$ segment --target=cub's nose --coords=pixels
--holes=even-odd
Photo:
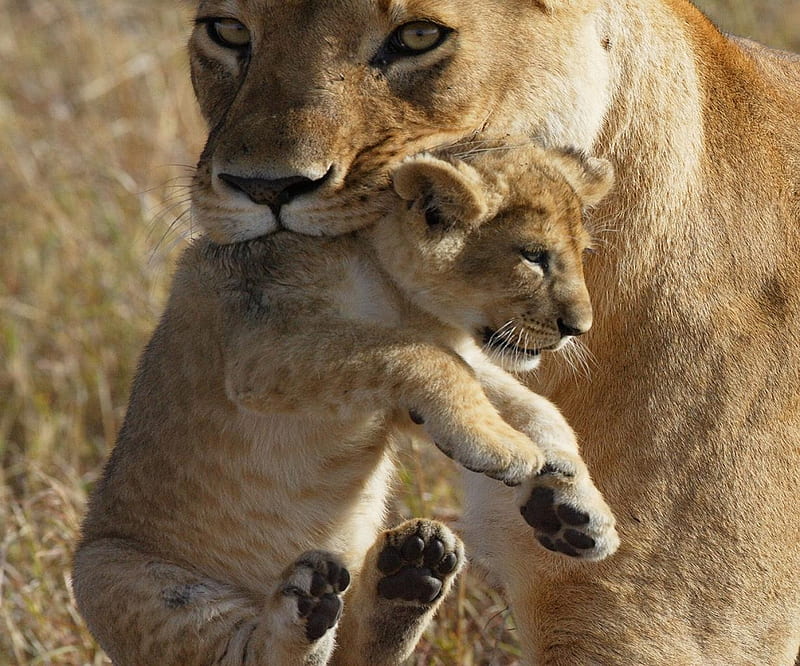
[[[562,318],[557,318],[557,325],[559,332],[562,337],[573,336],[579,336],[584,334],[591,328],[591,318],[587,318],[572,320],[568,321]]]
[[[276,215],[281,207],[295,197],[315,190],[324,182],[329,175],[330,171],[318,180],[299,175],[270,180],[256,177],[245,177],[227,173],[219,173],[218,176],[225,184],[233,189],[244,193],[256,204],[269,206]]]

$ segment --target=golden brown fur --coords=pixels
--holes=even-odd
[[[202,0],[199,16],[238,19],[252,32],[246,73],[227,50],[210,45],[201,25],[191,42],[194,82],[212,133],[198,170],[195,212],[217,240],[239,240],[283,226],[313,234],[334,234],[375,219],[372,193],[386,186],[389,168],[411,152],[485,132],[524,132],[552,145],[572,145],[608,157],[617,167],[619,188],[595,214],[597,226],[607,230],[608,248],[587,265],[599,316],[587,342],[597,362],[590,382],[566,381],[556,367],[541,379],[584,439],[585,456],[622,521],[625,549],[601,566],[554,565],[498,519],[508,501],[494,492],[470,500],[468,541],[474,552],[487,550],[514,603],[525,652],[540,663],[708,664],[713,663],[793,664],[800,642],[800,530],[800,520],[791,508],[800,494],[800,413],[795,389],[800,383],[800,183],[800,65],[799,58],[723,36],[686,0],[327,0]],[[299,176],[326,180],[284,192],[273,212],[216,178],[219,172],[268,180]],[[402,25],[423,18],[453,30],[423,54],[386,58],[393,34],[418,47],[429,29],[409,33]]]
[[[398,436],[414,428],[409,411],[442,450],[466,467],[519,487],[509,505],[531,542],[577,559],[600,560],[618,548],[614,519],[578,454],[574,435],[556,408],[489,361],[481,349],[487,327],[518,320],[519,336],[499,327],[490,348],[511,367],[532,365],[541,352],[590,327],[591,310],[582,275],[581,255],[589,240],[581,224],[582,208],[598,202],[612,184],[607,163],[532,147],[478,160],[483,169],[422,155],[400,165],[395,172],[396,196],[385,219],[356,235],[314,240],[288,231],[224,247],[204,238],[185,251],[173,283],[169,304],[143,356],[122,431],[89,507],[72,579],[78,605],[92,631],[116,664],[328,664],[397,664],[409,654],[464,561],[460,541],[445,526],[430,520],[411,521],[380,534]],[[530,249],[547,254],[548,268],[530,263]],[[345,570],[353,577],[340,624],[337,617],[347,584]]]

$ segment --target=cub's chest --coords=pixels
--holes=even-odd
[[[344,265],[337,288],[331,293],[331,303],[338,313],[348,319],[393,327],[400,326],[402,318],[403,302],[394,286],[390,284],[371,261],[362,256],[353,256]]]

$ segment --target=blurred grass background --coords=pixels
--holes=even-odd
[[[0,664],[108,664],[85,630],[71,603],[68,582],[71,553],[86,495],[121,423],[134,364],[163,305],[173,260],[192,228],[186,212],[189,176],[204,134],[190,87],[184,45],[190,20],[186,7],[156,0],[0,0],[0,248],[0,634]],[[473,576],[467,575],[416,653],[414,664],[516,664],[513,621],[500,598]],[[800,0],[705,0],[702,4],[724,29],[784,48],[800,50]],[[401,483],[397,513],[452,518],[458,511],[449,462],[427,446],[411,451]]]

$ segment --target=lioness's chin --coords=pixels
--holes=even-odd
[[[280,225],[267,206],[261,206],[238,210],[234,209],[208,211],[202,206],[193,206],[191,210],[193,223],[203,230],[212,241],[221,245],[243,242],[267,235],[279,230]]]

